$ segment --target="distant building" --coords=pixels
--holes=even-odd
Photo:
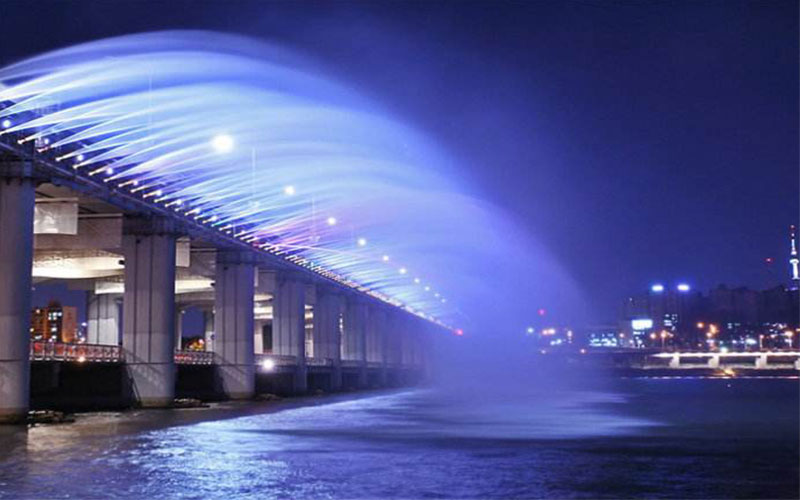
[[[624,342],[624,336],[620,337],[619,333],[620,333],[616,325],[611,324],[609,325],[593,325],[586,328],[585,333],[586,344],[591,347],[595,347],[616,348],[621,347]]]
[[[31,326],[30,330],[32,340],[67,343],[75,343],[78,339],[77,307],[63,306],[58,301],[51,301],[46,308],[36,308],[32,310]]]
[[[618,327],[619,333],[615,343],[609,334],[589,336],[589,345],[608,347],[627,347],[634,348],[657,347],[676,347],[692,349],[723,348],[739,349],[785,345],[787,332],[800,336],[800,293],[797,289],[780,286],[762,291],[756,291],[743,287],[732,288],[721,284],[705,295],[692,291],[687,287],[668,290],[663,285],[653,285],[648,293],[642,293],[626,298],[622,304]]]
[[[627,340],[628,347],[646,347],[652,345],[662,345],[661,334],[667,335],[671,343],[683,341],[695,342],[698,335],[694,326],[701,311],[703,299],[701,294],[692,290],[688,284],[680,283],[670,288],[658,283],[651,286],[649,292],[639,294],[626,298],[622,305],[619,323],[619,330]]]

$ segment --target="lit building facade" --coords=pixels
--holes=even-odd
[[[58,301],[51,301],[46,308],[35,308],[32,312],[30,333],[31,332],[31,340],[54,342],[69,343],[75,343],[79,341],[78,332],[77,307],[63,306]]]

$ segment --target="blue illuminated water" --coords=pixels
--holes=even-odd
[[[5,432],[0,437],[0,498],[105,497],[164,498],[168,497],[417,498],[558,498],[573,497],[596,498],[798,498],[798,381],[794,379],[634,379],[615,381],[611,387],[573,391],[530,390],[523,397],[500,393],[451,396],[431,389],[385,393],[357,399],[315,398],[312,406],[291,405],[278,412],[263,413],[269,404],[238,406],[228,409],[82,415],[76,424]]]

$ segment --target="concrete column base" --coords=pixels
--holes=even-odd
[[[176,375],[176,368],[174,364],[168,363],[159,364],[153,363],[127,363],[128,374],[133,382],[134,397],[138,406],[147,408],[170,407],[174,401],[174,395]]]
[[[342,387],[342,372],[341,367],[337,367],[335,366],[332,371],[331,376],[331,391],[341,391]]]
[[[141,408],[154,409],[158,409],[171,408],[174,403],[174,398],[142,398],[138,400],[138,406]]]
[[[308,389],[308,379],[307,368],[304,364],[303,366],[298,366],[295,371],[293,383],[293,392],[296,394],[303,394],[307,393]]]
[[[228,364],[218,366],[218,374],[223,385],[225,396],[230,399],[243,400],[250,399],[254,396],[255,390],[255,365],[236,365]]]
[[[16,409],[4,408],[0,410],[0,425],[23,425],[27,423],[27,418],[28,412],[27,408],[18,408]]]
[[[368,370],[366,365],[365,365],[359,369],[358,376],[358,389],[365,389],[369,387],[368,378]]]

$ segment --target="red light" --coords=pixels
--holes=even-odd
[[[547,311],[543,308],[539,308],[541,309],[538,309],[538,315],[541,316],[545,316],[546,312]]]
[[[771,258],[766,258],[765,261],[767,264],[771,264],[773,261],[773,259]]]
[[[461,329],[457,329],[456,331],[455,329],[455,334],[458,336],[463,336],[463,330]]]

